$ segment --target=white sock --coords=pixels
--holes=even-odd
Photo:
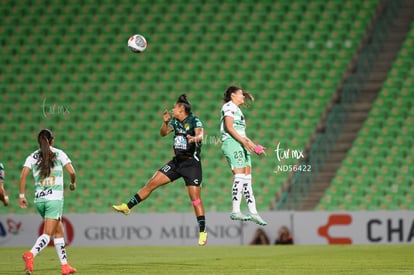
[[[34,256],[35,256],[43,250],[49,244],[50,240],[50,236],[46,234],[41,234],[43,235],[39,236],[35,243],[35,244],[30,251],[32,252]]]
[[[64,238],[56,238],[54,239],[54,243],[57,253],[57,254],[62,265],[67,264],[67,258],[65,246],[65,242]]]
[[[234,180],[232,190],[232,213],[237,213],[241,212],[240,208],[242,195],[243,187],[242,178],[243,180],[244,175],[242,174],[235,174],[234,176]]]
[[[249,211],[252,214],[257,214],[257,212],[254,194],[252,187],[252,179],[251,174],[249,175],[244,175],[243,179],[242,177],[243,189],[243,194],[245,198]]]

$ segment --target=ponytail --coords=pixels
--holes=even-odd
[[[50,175],[51,170],[54,166],[54,161],[56,160],[56,156],[52,151],[50,147],[51,145],[52,140],[54,139],[53,134],[50,130],[46,129],[39,131],[38,138],[38,142],[40,147],[39,158],[37,164],[40,168],[40,177],[43,178],[49,177]]]
[[[250,102],[251,104],[254,100],[254,96],[249,92],[243,90],[243,94],[245,97],[245,101],[244,105],[249,106],[250,106]]]

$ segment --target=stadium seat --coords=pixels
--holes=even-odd
[[[348,200],[339,193],[334,200],[331,192],[326,192],[317,208],[323,210],[335,210],[337,206],[331,206],[327,201],[336,200],[343,205],[343,210],[388,210],[413,209],[408,201],[412,201],[412,195],[413,183],[412,176],[408,171],[412,161],[413,144],[410,132],[413,123],[412,114],[412,108],[414,101],[409,91],[414,86],[410,76],[413,66],[411,62],[407,60],[407,54],[412,48],[412,42],[409,35],[404,42],[402,47],[374,104],[364,125],[332,183],[331,189],[337,189],[339,185],[348,185],[347,194],[351,194],[353,190],[360,189],[364,190],[358,200]],[[414,30],[413,24],[410,34]]]
[[[253,3],[247,1],[222,3],[174,1],[151,3],[142,0],[132,3],[101,1],[98,7],[92,0],[68,4],[54,0],[47,7],[39,0],[28,2],[11,2],[1,6],[3,31],[0,37],[2,48],[0,75],[0,91],[6,119],[2,123],[2,133],[11,132],[13,138],[3,138],[4,150],[0,151],[0,160],[13,169],[8,172],[9,178],[18,178],[18,169],[27,154],[36,148],[35,134],[42,127],[49,127],[56,131],[56,147],[64,149],[72,159],[79,175],[78,195],[69,194],[65,200],[69,212],[107,212],[112,202],[126,199],[150,178],[154,172],[172,156],[171,137],[160,138],[158,132],[164,108],[170,109],[180,92],[188,94],[195,113],[203,120],[207,137],[203,146],[205,207],[217,211],[228,211],[231,173],[221,154],[219,125],[222,95],[227,85],[236,84],[252,92],[257,99],[253,105],[244,110],[248,123],[248,136],[267,147],[268,156],[252,158],[258,209],[267,209],[287,177],[288,173],[274,173],[277,163],[274,151],[279,142],[295,149],[303,148],[311,135],[358,45],[379,1],[375,0],[361,2],[316,0],[309,2],[301,0]],[[144,212],[167,211],[187,212],[192,209],[181,183],[177,183],[155,192],[140,210]],[[148,39],[148,49],[142,54],[132,54],[125,45],[128,37],[137,32],[142,33]],[[69,113],[50,113],[46,118],[42,111],[43,99],[53,107],[68,107]],[[412,116],[402,101],[393,116]],[[12,205],[8,209],[0,208],[0,214],[6,211],[22,213],[20,209]],[[403,61],[395,72],[413,64]],[[8,187],[16,195],[16,183],[10,182]],[[412,53],[409,47],[401,55],[406,56]],[[177,189],[177,192],[165,193],[164,189]],[[394,118],[395,126],[405,122]]]

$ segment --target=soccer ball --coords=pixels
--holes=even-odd
[[[128,39],[128,46],[131,51],[135,53],[139,53],[144,51],[145,50],[147,46],[147,42],[144,36],[143,36],[139,34],[135,34]]]

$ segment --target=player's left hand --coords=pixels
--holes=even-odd
[[[9,198],[6,194],[5,196],[4,194],[3,201],[4,206],[8,206],[9,202]]]
[[[71,183],[69,187],[70,190],[72,191],[76,189],[76,183]]]
[[[196,141],[196,137],[189,135],[186,136],[188,143],[195,143]]]

